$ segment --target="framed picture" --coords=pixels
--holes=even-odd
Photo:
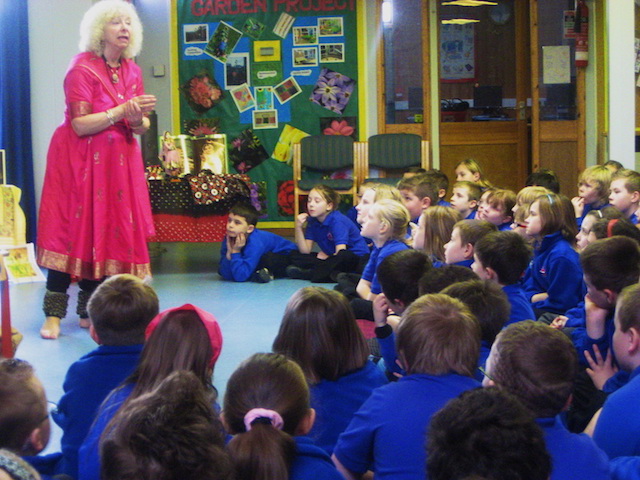
[[[209,38],[209,28],[208,24],[188,24],[183,26],[183,40],[185,44],[200,43],[207,43]]]
[[[278,127],[278,114],[277,110],[253,110],[253,130],[262,129],[270,129]]]
[[[302,27],[292,27],[293,35],[293,46],[308,45],[316,45],[318,42],[318,30],[317,26],[306,26]]]
[[[192,147],[192,151],[194,162],[194,170],[190,173],[197,173],[203,170],[208,170],[215,174],[224,174],[228,173],[227,163],[228,159],[227,143],[225,134],[216,134],[212,135],[207,135],[200,137],[194,137],[191,139]]]
[[[281,42],[277,40],[273,41],[254,41],[254,62],[276,62],[280,61],[281,57]]]
[[[245,83],[231,90],[230,91],[232,97],[239,111],[239,112],[243,112],[255,106],[255,100],[247,84]]]
[[[229,56],[225,65],[225,88],[227,89],[244,84],[249,82],[250,78],[249,53],[236,53]]]
[[[343,17],[322,17],[318,19],[319,37],[344,36],[343,21]]]
[[[297,82],[294,77],[289,77],[282,82],[274,87],[274,92],[280,103],[283,104],[287,102],[297,95],[301,93],[302,89]]]
[[[274,110],[273,88],[269,86],[263,86],[261,87],[254,87],[254,95],[256,103],[256,110]]]
[[[446,24],[441,26],[440,47],[440,78],[442,82],[452,83],[469,82],[474,82],[476,78],[475,55],[475,31],[474,24],[457,25],[451,24]]]
[[[295,46],[292,50],[292,59],[293,67],[309,67],[318,65],[318,51],[317,47],[301,48],[295,48]]]
[[[326,44],[320,44],[320,62],[325,63],[340,63],[344,62],[344,50],[345,46],[344,43],[328,43]]]
[[[254,18],[248,18],[245,22],[242,28],[242,32],[254,40],[258,40],[262,34],[266,26],[261,22]]]
[[[241,32],[225,22],[220,22],[204,50],[206,54],[223,63],[226,63],[228,56],[232,53],[241,37],[242,37],[242,32]]]

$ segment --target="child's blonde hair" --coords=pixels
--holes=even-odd
[[[430,256],[432,260],[445,261],[444,246],[449,240],[455,224],[463,219],[460,212],[450,207],[436,206],[432,206],[424,211],[421,215],[425,218],[423,222],[424,228],[424,242],[422,250]]]
[[[375,194],[374,200],[375,202],[386,199],[394,200],[401,203],[402,202],[402,198],[399,191],[396,187],[389,185],[378,183],[370,183],[367,188],[374,190]]]
[[[402,203],[395,200],[387,199],[383,199],[374,203],[369,212],[383,223],[389,226],[392,238],[403,241],[405,241],[407,232],[407,228],[410,221],[410,215],[407,209]]]
[[[508,216],[513,216],[512,211],[513,208],[516,203],[516,195],[513,191],[506,189],[494,189],[488,196],[486,200],[489,205],[494,208],[504,210],[504,214]]]
[[[575,218],[575,213],[571,201],[565,196],[560,194],[548,193],[538,197],[534,202],[538,202],[542,228],[540,232],[540,237],[555,233],[559,231],[565,239],[574,247],[576,243],[577,225]]]
[[[475,183],[479,184],[481,188],[489,188],[493,186],[484,176],[483,170],[480,165],[475,159],[471,158],[467,158],[457,163],[454,170],[461,166],[465,167],[473,174],[479,174],[479,178]]]
[[[578,186],[579,186],[586,182],[591,182],[595,183],[598,194],[598,202],[607,202],[609,195],[609,189],[612,176],[611,170],[603,165],[597,165],[586,168],[579,177]]]
[[[552,192],[543,186],[527,186],[520,190],[516,196],[516,204],[518,208],[514,216],[514,223],[521,225],[525,223],[525,219],[529,216],[529,209],[534,200],[540,196]]]
[[[465,181],[458,181],[454,183],[453,188],[465,188],[468,193],[468,201],[479,201],[482,194],[482,188],[480,184],[475,182]]]

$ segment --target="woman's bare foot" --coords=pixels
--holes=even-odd
[[[47,316],[45,321],[40,331],[40,334],[43,339],[58,339],[60,332],[60,324],[61,318],[53,316]]]
[[[90,327],[91,323],[91,322],[90,318],[86,318],[80,317],[79,319],[79,323],[80,327],[84,329],[88,329]]]

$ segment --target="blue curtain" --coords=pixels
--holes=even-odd
[[[28,13],[27,2],[20,1],[0,0],[0,148],[6,150],[7,162],[7,182],[22,189],[21,205],[27,218],[27,241],[35,241],[36,212],[31,133],[29,50]]]

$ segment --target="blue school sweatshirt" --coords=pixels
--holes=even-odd
[[[351,220],[341,213],[337,211],[332,211],[327,216],[323,223],[319,222],[316,218],[308,217],[305,233],[305,239],[314,241],[326,255],[334,255],[336,246],[342,244],[347,245],[347,249],[359,256],[369,254],[369,249],[364,238],[360,235],[360,231]]]
[[[549,295],[547,299],[532,304],[533,308],[561,314],[574,307],[583,299],[585,294],[581,268],[578,254],[562,236],[561,232],[557,232],[544,237],[531,262],[526,272],[523,281],[523,287],[526,298],[530,300],[533,295],[545,292]]]
[[[511,306],[510,316],[505,326],[524,320],[536,320],[537,318],[533,310],[531,302],[526,297],[522,288],[519,284],[514,284],[501,287],[506,294]]]
[[[270,252],[278,254],[286,254],[292,251],[297,251],[297,246],[292,242],[276,234],[258,229],[254,229],[254,231],[247,236],[246,244],[240,253],[233,253],[230,260],[226,259],[227,250],[226,237],[222,243],[220,257],[219,274],[226,280],[241,282],[247,281],[256,270],[262,256],[266,253]]]
[[[378,294],[382,292],[382,289],[377,277],[377,269],[381,262],[388,256],[399,251],[409,249],[408,245],[396,239],[390,239],[381,247],[374,247],[362,274],[362,279],[363,279],[371,283],[371,292],[374,294]]]
[[[638,400],[640,396],[640,366],[631,373],[629,382],[614,393],[610,394],[604,404],[594,432],[593,438],[596,443],[611,459],[622,456],[640,456],[640,408],[638,408]]]

